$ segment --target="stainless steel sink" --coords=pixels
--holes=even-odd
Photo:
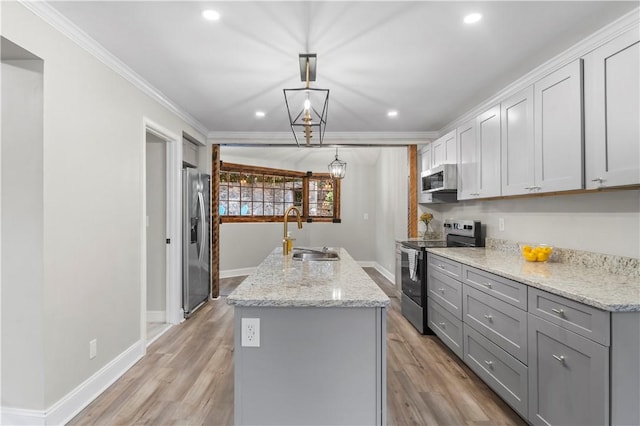
[[[336,261],[341,260],[337,252],[328,250],[327,248],[319,249],[320,250],[313,249],[309,249],[293,248],[293,259],[301,261]]]

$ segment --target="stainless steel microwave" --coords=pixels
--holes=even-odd
[[[442,164],[442,165],[426,170],[421,173],[421,192],[428,193],[440,191],[453,192],[457,191],[457,164]]]

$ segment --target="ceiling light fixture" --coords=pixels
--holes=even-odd
[[[390,117],[397,117],[398,115],[398,111],[394,110],[391,110],[387,112],[387,116]]]
[[[466,15],[464,18],[464,23],[468,24],[472,24],[478,22],[482,19],[482,14],[478,13],[473,13]]]
[[[305,88],[291,89],[283,89],[290,125],[297,145],[300,146],[297,132],[300,131],[304,136],[307,146],[310,146],[313,130],[318,130],[319,136],[319,145],[323,142],[327,120],[329,89],[310,88],[310,82],[316,80],[316,76],[317,54],[299,54],[300,73],[301,81],[306,82]]]
[[[208,9],[209,10],[205,10],[202,12],[202,16],[206,19],[212,21],[216,21],[220,19],[220,13],[214,10]]]
[[[336,148],[335,160],[331,162],[328,166],[329,172],[332,178],[337,179],[341,179],[345,177],[347,163],[338,159],[338,148]]]
[[[264,113],[266,112],[260,111],[256,111],[255,114],[256,117],[259,118],[264,118],[266,114]]]

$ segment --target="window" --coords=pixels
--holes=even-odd
[[[219,192],[219,214],[223,223],[236,222],[277,222],[282,221],[286,210],[292,206],[298,207],[307,222],[340,222],[340,182],[331,178],[327,173],[302,172],[267,168],[221,162]]]

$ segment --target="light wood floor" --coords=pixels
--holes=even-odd
[[[146,356],[68,424],[77,425],[233,425],[233,310],[226,302],[225,296],[208,303],[181,325],[173,327],[149,347]],[[387,358],[387,381],[388,425],[526,425],[524,421],[485,385],[434,336],[421,336],[400,314],[399,301],[389,282],[372,268],[364,268],[393,301],[388,313]],[[245,277],[220,279],[221,295],[228,295]]]

